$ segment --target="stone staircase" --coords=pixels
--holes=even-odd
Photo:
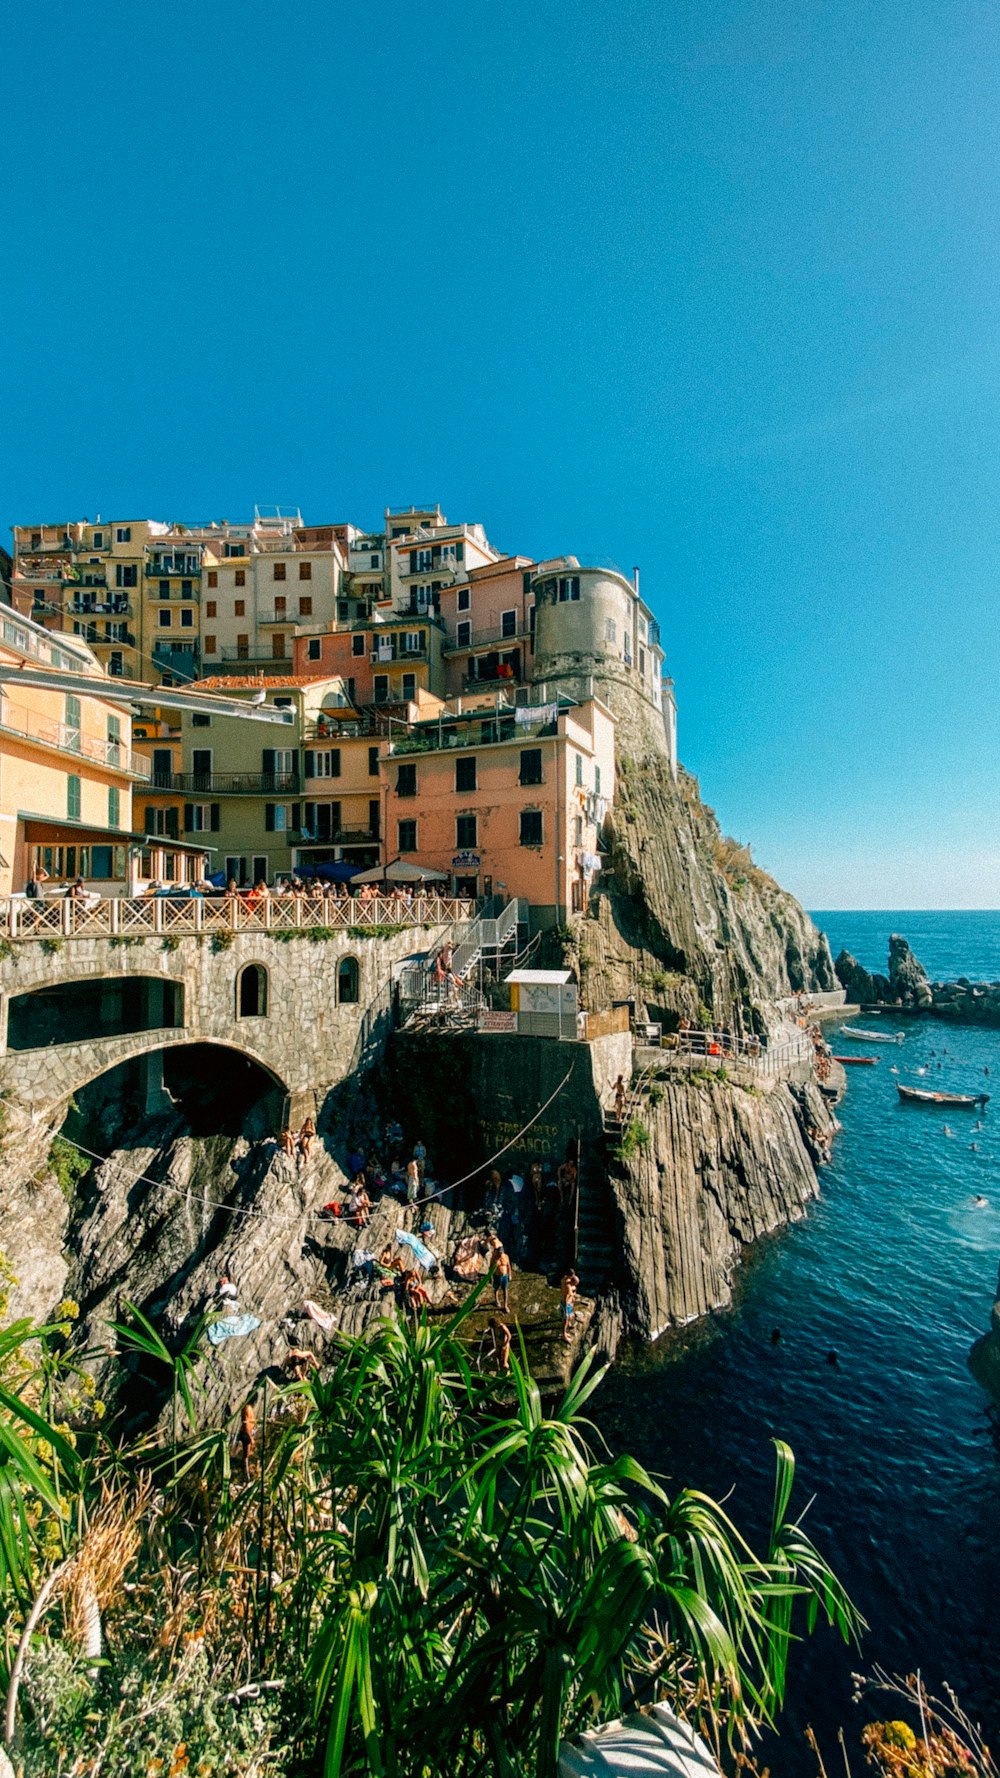
[[[608,1176],[608,1151],[620,1138],[620,1125],[605,1118],[605,1135],[599,1144],[582,1143],[578,1163],[576,1248],[576,1268],[581,1280],[581,1288],[590,1295],[598,1294],[609,1278],[616,1257],[615,1206]]]

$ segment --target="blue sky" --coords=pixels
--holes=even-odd
[[[913,0],[906,6],[813,0],[611,0],[334,4],[63,4],[54,11],[29,0],[6,16],[7,83],[0,179],[7,247],[0,287],[0,517],[3,523],[88,514],[237,518],[258,502],[298,503],[308,520],[377,521],[383,505],[438,498],[450,516],[481,520],[502,547],[642,568],[644,592],[658,611],[680,702],[682,755],[725,825],[810,906],[1000,906],[1000,581],[998,260],[1000,12],[982,0]]]

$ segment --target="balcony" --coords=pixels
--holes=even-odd
[[[522,683],[522,675],[519,669],[513,669],[505,674],[498,668],[491,672],[486,672],[475,675],[466,673],[461,677],[462,692],[473,692],[487,687],[492,688],[497,686],[516,687]]]
[[[289,611],[276,611],[263,614],[259,617],[258,622],[260,626],[275,625],[292,627],[301,622],[313,622],[311,618],[303,618]]]
[[[512,712],[499,717],[484,717],[457,724],[434,725],[429,729],[411,733],[390,742],[389,753],[393,757],[426,752],[483,747],[499,743],[518,742],[533,738],[553,736],[557,733],[557,722],[553,720],[516,721]]]
[[[191,773],[157,772],[153,774],[151,788],[158,791],[169,791],[202,795],[243,795],[300,794],[301,782],[297,771],[258,774],[232,773]]]
[[[12,705],[5,695],[0,694],[0,729],[51,749],[136,778],[149,779],[151,769],[149,760],[120,742],[84,734],[79,727],[73,727],[29,709]]]
[[[126,599],[97,599],[96,595],[89,599],[86,593],[77,593],[73,600],[63,608],[72,616],[101,616],[130,617],[134,615],[133,605]]]
[[[148,558],[145,563],[144,570],[147,579],[179,577],[198,579],[201,572],[201,561],[199,556],[179,557],[170,555],[159,558]]]
[[[316,830],[304,828],[298,843],[301,847],[317,846],[356,845],[371,845],[380,842],[380,833],[377,828],[374,832],[369,828],[352,829],[340,827],[323,830],[322,824],[318,824]]]
[[[482,629],[471,629],[469,641],[460,642],[455,638],[448,638],[444,645],[444,654],[448,655],[483,648],[494,648],[513,647],[518,643],[528,639],[530,632],[527,622],[519,618],[514,630]]]
[[[396,665],[412,661],[426,660],[428,656],[428,646],[426,642],[414,648],[400,646],[394,649],[390,643],[371,649],[370,656],[371,664],[379,667]]]

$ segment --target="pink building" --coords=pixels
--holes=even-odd
[[[502,893],[530,901],[534,925],[561,924],[572,912],[584,912],[593,878],[600,867],[599,837],[615,788],[614,719],[604,703],[592,698],[575,704],[566,699],[546,705],[506,706],[498,703],[445,708],[435,720],[414,723],[408,734],[384,746],[383,771],[386,781],[386,858],[402,857],[443,872],[455,893],[474,896]]]
[[[440,613],[448,638],[445,648],[449,695],[456,696],[485,684],[526,684],[531,678],[530,660],[534,598],[531,586],[532,559],[515,555],[470,570],[461,581],[440,591]]]

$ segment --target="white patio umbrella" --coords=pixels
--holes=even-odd
[[[400,860],[397,860],[385,866],[375,866],[352,877],[352,885],[387,882],[394,883],[408,883],[446,881],[446,873]]]

